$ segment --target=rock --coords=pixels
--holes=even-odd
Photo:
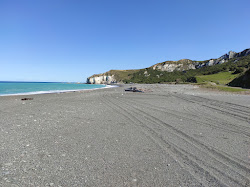
[[[146,69],[144,72],[145,77],[151,76],[150,75],[150,73],[149,75]]]
[[[221,64],[227,62],[227,60],[223,59],[219,61],[218,64]]]
[[[244,51],[238,53],[237,57],[240,57],[250,55],[250,47],[249,49],[245,49]]]
[[[172,72],[177,69],[180,70],[181,70],[181,69],[183,66],[183,64],[170,64],[167,63],[163,64],[158,64],[153,66],[153,69],[156,70],[171,72]]]
[[[229,59],[234,58],[237,54],[237,53],[233,51],[229,51]]]
[[[215,61],[216,60],[210,60],[204,65],[206,66],[210,66],[214,65]]]

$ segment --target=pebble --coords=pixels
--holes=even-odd
[[[5,166],[12,166],[14,164],[12,163],[5,163]]]
[[[3,175],[7,175],[11,173],[9,171],[5,171],[4,170]]]

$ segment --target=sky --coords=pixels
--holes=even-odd
[[[250,47],[250,0],[245,0],[0,0],[0,81],[40,81],[85,82],[87,77],[93,74],[102,73],[112,69],[136,69],[145,68],[157,63],[169,60],[178,60],[186,58],[193,60],[205,60],[213,58],[217,58],[231,50],[238,52]]]

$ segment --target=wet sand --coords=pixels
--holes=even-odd
[[[189,85],[132,85],[148,90],[144,93],[128,93],[123,90],[129,86],[81,92],[20,96],[10,96],[0,97],[0,186],[121,186],[235,186],[250,186],[250,95],[242,95],[208,92]],[[21,101],[25,97],[30,97],[34,99]]]

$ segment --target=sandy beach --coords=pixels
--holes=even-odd
[[[162,186],[250,186],[250,95],[243,95],[209,92],[202,90],[197,87],[189,85],[132,85],[145,90],[145,93],[130,93],[123,90],[130,85],[113,88],[103,89],[90,91],[22,96],[8,96],[0,97],[0,185],[5,187],[28,186],[116,186],[139,186],[143,187]],[[33,100],[20,100],[25,97],[33,98]]]

